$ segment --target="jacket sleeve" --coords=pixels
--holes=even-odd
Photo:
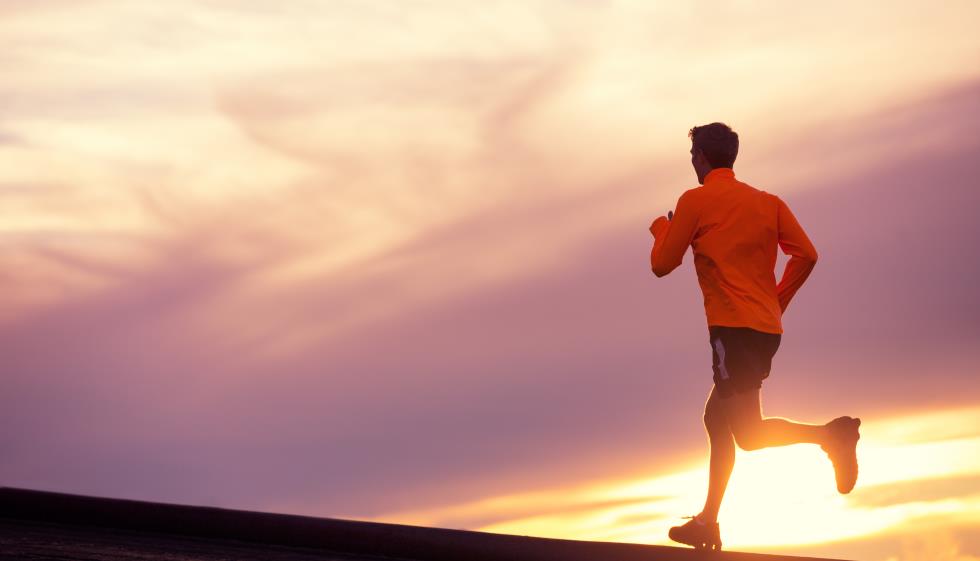
[[[699,215],[698,210],[689,193],[685,193],[679,198],[671,220],[661,216],[652,224],[652,229],[655,240],[651,253],[651,265],[653,273],[658,277],[665,276],[681,264],[683,257],[692,241],[697,228]]]
[[[818,257],[816,250],[799,223],[784,201],[776,197],[778,204],[778,244],[784,253],[791,256],[785,267],[781,281],[777,284],[777,293],[780,306],[784,313],[790,301],[809,276],[817,261]]]

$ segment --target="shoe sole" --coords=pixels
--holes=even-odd
[[[697,550],[716,551],[720,551],[722,546],[720,541],[716,542],[700,541],[679,539],[679,537],[673,531],[669,531],[668,536],[671,540],[681,544],[690,546]]]
[[[831,459],[834,466],[837,489],[841,494],[848,494],[856,484],[858,473],[858,466],[856,448],[860,435],[858,430],[861,422],[859,418],[849,418],[844,428],[837,429],[844,433],[844,437],[839,437],[838,443],[831,455]]]

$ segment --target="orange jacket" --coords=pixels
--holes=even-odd
[[[703,185],[684,192],[678,200],[672,219],[660,215],[650,227],[655,239],[651,254],[652,271],[660,278],[680,265],[689,244],[693,248],[695,267],[703,295],[708,325],[741,326],[771,333],[782,333],[781,317],[794,295],[810,274],[817,260],[815,248],[786,204],[778,197],[736,180],[732,168],[715,168],[706,175]],[[790,257],[778,286],[774,274],[777,244]]]

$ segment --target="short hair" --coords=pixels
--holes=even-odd
[[[693,143],[693,147],[701,150],[710,165],[714,168],[731,168],[737,156],[739,143],[738,136],[728,125],[720,122],[715,122],[701,126],[696,126],[690,129],[689,136]]]

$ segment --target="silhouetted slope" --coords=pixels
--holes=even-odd
[[[312,560],[347,561],[375,559],[380,556],[415,561],[690,561],[706,559],[717,561],[756,561],[801,560],[805,558],[726,552],[697,552],[691,549],[635,544],[565,540],[291,515],[85,496],[5,487],[0,489],[0,559],[20,558],[107,561],[153,558],[180,561],[230,559],[284,561]]]

